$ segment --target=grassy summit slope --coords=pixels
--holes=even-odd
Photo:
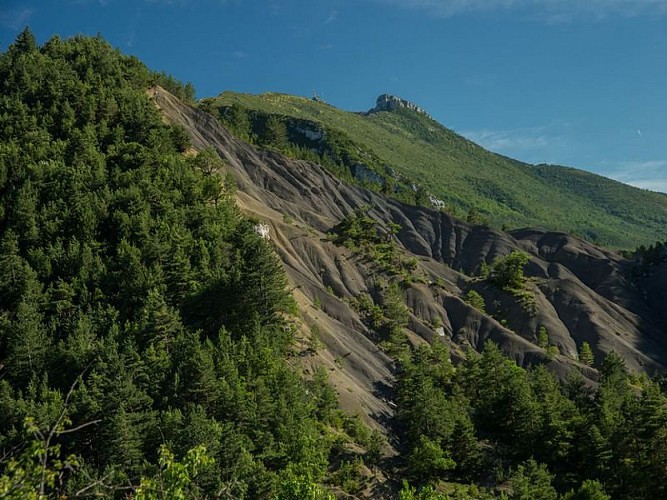
[[[667,196],[632,187],[597,175],[570,168],[543,165],[535,166],[516,161],[488,151],[439,124],[427,116],[407,109],[367,114],[343,111],[324,103],[305,98],[274,93],[253,95],[225,92],[216,98],[203,101],[210,110],[223,112],[233,104],[247,111],[279,116],[285,123],[295,119],[311,123],[328,132],[348,137],[348,148],[357,149],[354,153],[376,158],[410,181],[414,181],[445,202],[448,211],[462,216],[472,209],[479,212],[494,225],[513,227],[530,226],[578,234],[594,242],[612,247],[627,248],[661,239],[667,231]]]

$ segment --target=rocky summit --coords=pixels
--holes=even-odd
[[[406,109],[430,117],[430,115],[421,107],[407,100],[388,94],[382,94],[377,98],[375,108],[370,109],[368,113],[387,112],[395,111],[401,109]]]

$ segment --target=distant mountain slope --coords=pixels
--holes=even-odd
[[[667,347],[658,307],[646,301],[644,292],[632,283],[634,262],[565,233],[528,229],[504,232],[480,225],[470,224],[433,209],[411,206],[369,190],[340,181],[318,164],[288,158],[277,152],[258,149],[234,137],[211,116],[165,96],[159,104],[168,119],[185,127],[192,136],[195,149],[213,146],[226,161],[238,184],[240,205],[270,226],[272,239],[302,303],[306,325],[314,325],[326,349],[317,353],[317,363],[325,363],[348,409],[378,416],[390,411],[376,387],[388,384],[388,358],[368,340],[374,335],[351,304],[365,293],[369,293],[383,274],[363,257],[333,243],[327,233],[343,219],[363,207],[370,207],[369,216],[385,228],[393,222],[401,227],[395,238],[400,250],[417,259],[411,280],[404,281],[403,299],[409,310],[408,331],[413,342],[441,337],[449,346],[454,356],[463,355],[467,346],[480,350],[488,338],[494,340],[508,356],[524,366],[546,362],[561,376],[574,367],[595,380],[595,371],[578,363],[578,351],[584,341],[592,345],[597,361],[612,350],[621,354],[630,368],[652,372],[665,370]],[[531,259],[526,271],[531,278],[528,287],[535,306],[532,312],[486,280],[475,276],[482,265],[516,250],[525,251]],[[537,331],[544,326],[561,354],[551,358],[538,344]],[[471,289],[483,296],[486,314],[462,300]],[[657,282],[653,296],[659,296],[665,286]],[[337,365],[333,359],[346,360]]]
[[[446,211],[462,216],[473,210],[497,227],[536,227],[576,234],[595,243],[617,248],[632,248],[664,238],[667,231],[667,195],[639,189],[581,170],[556,166],[533,166],[492,153],[437,123],[422,110],[399,105],[387,106],[387,96],[380,96],[384,103],[368,113],[345,112],[320,101],[274,93],[254,95],[225,92],[216,98],[203,100],[201,107],[229,122],[229,109],[248,113],[251,134],[261,135],[268,115],[276,116],[287,128],[289,141],[322,154],[321,136],[336,135],[337,156],[349,156],[353,160],[346,162],[351,174],[366,183],[381,185],[386,182],[410,186],[414,182],[445,202]],[[367,170],[359,168],[359,163],[368,166]],[[428,197],[420,201],[428,205]]]

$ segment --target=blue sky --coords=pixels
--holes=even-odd
[[[67,37],[78,33],[101,34],[122,51],[138,56],[153,69],[164,70],[195,85],[199,98],[230,90],[255,93],[273,91],[309,96],[315,91],[332,105],[348,110],[368,110],[380,93],[393,93],[421,105],[442,124],[494,151],[532,163],[562,164],[593,171],[640,187],[667,192],[667,0],[132,0],[2,0],[0,7],[0,47],[3,51],[27,24],[42,43],[55,34]]]

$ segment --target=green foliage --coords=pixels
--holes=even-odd
[[[207,455],[206,448],[201,445],[188,451],[181,462],[176,461],[174,456],[165,445],[160,448],[159,459],[160,468],[155,477],[149,478],[144,477],[136,490],[134,497],[138,500],[183,500],[201,496],[199,490],[193,482],[201,470],[211,466],[215,461]]]
[[[391,332],[403,328],[407,326],[409,318],[409,311],[404,302],[403,293],[397,282],[393,281],[388,284],[382,295],[382,304],[384,316],[386,317],[385,328]]]
[[[287,292],[285,272],[273,250],[255,231],[256,222],[243,216],[233,202],[233,179],[219,175],[223,163],[215,150],[209,148],[190,158],[181,153],[186,146],[183,130],[166,125],[145,90],[158,82],[173,92],[177,83],[150,71],[134,58],[123,56],[98,37],[53,38],[40,48],[28,30],[0,58],[0,246],[0,403],[0,449],[27,451],[32,458],[10,453],[1,484],[4,489],[23,488],[27,499],[35,490],[34,469],[39,457],[52,447],[41,467],[49,493],[73,494],[97,482],[90,494],[113,491],[114,486],[141,487],[139,495],[165,498],[225,495],[236,498],[271,497],[282,488],[279,478],[311,477],[320,480],[327,466],[329,442],[322,436],[335,399],[322,378],[308,385],[287,362],[294,331],[289,319],[295,303]],[[40,430],[59,422],[71,422],[76,431],[56,432],[57,442],[34,444],[17,431],[29,417]],[[79,376],[82,380],[70,393],[63,411],[63,396]],[[60,472],[76,462],[83,466],[70,475]],[[162,444],[174,453],[157,455]],[[184,85],[182,96],[195,95]],[[206,447],[210,462],[199,451]]]
[[[486,312],[485,307],[485,302],[482,296],[478,292],[473,289],[469,289],[466,293],[463,298],[465,302],[466,302],[479,311],[484,313]]]
[[[661,498],[666,490],[662,480],[667,454],[667,400],[656,382],[629,376],[621,358],[611,352],[600,366],[600,384],[594,392],[572,378],[563,386],[543,365],[526,371],[507,358],[489,341],[481,355],[469,357],[454,369],[442,345],[436,342],[430,347],[420,347],[401,360],[396,383],[396,419],[409,477],[418,484],[430,479],[444,498],[471,498],[460,491],[451,495],[444,485],[488,481],[488,471],[495,468],[498,473],[496,493],[505,491],[508,479],[512,489],[511,498],[556,498],[559,491],[566,498]],[[417,490],[408,488],[415,496]]]
[[[370,206],[357,210],[352,214],[343,219],[333,230],[333,238],[334,243],[353,249],[357,248],[361,246],[365,247],[383,243],[383,239],[380,233],[378,222],[369,215]]]
[[[547,357],[552,360],[556,355],[561,354],[557,346],[552,344],[551,343],[549,335],[547,329],[543,325],[539,327],[537,334],[537,345],[546,351]]]
[[[361,471],[364,464],[363,460],[358,456],[353,462],[343,461],[332,475],[332,483],[342,488],[345,493],[352,494],[356,493],[360,489]]]
[[[272,114],[265,120],[263,130],[261,136],[261,143],[266,146],[272,146],[278,148],[284,148],[287,144],[287,130],[284,122]]]
[[[358,312],[363,322],[375,335],[378,341],[393,355],[397,355],[405,349],[407,340],[405,330],[409,320],[409,309],[405,304],[402,290],[396,281],[388,283],[380,281],[375,288],[374,292],[376,299],[368,293],[362,293],[350,301],[350,305]]]
[[[490,266],[485,262],[487,261],[482,261],[478,272],[478,276],[482,279],[487,279],[489,276],[491,271]]]
[[[330,450],[325,425],[341,425],[365,449],[369,464],[381,459],[383,440],[355,419],[341,420],[334,394],[321,370],[307,383],[289,366],[293,330],[288,317],[295,303],[286,290],[286,276],[275,253],[233,203],[233,180],[218,175],[223,162],[213,149],[187,159],[183,132],[165,125],[145,91],[157,78],[136,59],[124,57],[99,38],[53,39],[40,47],[28,30],[0,58],[0,260],[0,448],[9,451],[0,465],[0,494],[10,498],[109,493],[119,484],[134,489],[135,497],[333,498],[320,484],[325,478]],[[492,345],[454,368],[442,343],[408,349],[403,330],[409,316],[399,284],[419,265],[400,256],[392,240],[401,228],[389,222],[385,227],[362,211],[343,222],[335,238],[361,253],[376,269],[395,277],[353,300],[365,323],[397,348],[396,417],[402,461],[414,481],[489,481],[489,471],[497,466],[500,476],[510,477],[515,497],[553,498],[553,491],[573,491],[573,498],[666,498],[664,475],[667,459],[667,401],[657,382],[629,375],[622,360],[612,353],[601,362],[599,384],[594,390],[572,381],[562,387],[544,367],[524,371]],[[513,293],[522,288],[525,259],[519,254],[493,264],[492,279]],[[404,498],[485,497],[470,486],[448,493],[424,484],[421,490],[404,487]],[[347,463],[343,487],[355,491],[355,463]],[[358,119],[399,125],[410,117],[398,115]],[[440,142],[415,122],[410,130],[426,143]]]
[[[603,488],[599,481],[595,480],[586,480],[576,492],[572,491],[560,497],[564,500],[610,500],[610,497],[605,493]]]
[[[491,222],[489,218],[484,216],[474,207],[472,207],[466,216],[466,221],[472,224],[479,225],[491,225]]]
[[[411,487],[407,481],[403,481],[403,486],[399,493],[399,500],[444,500],[446,497],[437,493],[433,487],[429,485],[425,486],[418,490],[414,487]]]
[[[408,458],[408,467],[410,474],[414,477],[427,480],[441,477],[446,473],[456,467],[456,464],[446,451],[442,449],[438,443],[431,440],[425,436],[421,435]]]
[[[224,162],[213,147],[207,147],[198,153],[191,161],[193,167],[207,176],[211,176],[220,172],[220,171],[224,166]]]
[[[192,147],[191,140],[190,136],[186,129],[182,125],[173,125],[171,130],[172,140],[176,148],[180,152],[184,152]]]
[[[557,500],[558,496],[556,491],[551,484],[552,478],[544,464],[539,464],[532,459],[523,464],[519,465],[510,478],[512,489],[511,499],[516,500]]]
[[[228,109],[228,113],[224,116],[226,125],[227,123],[235,134],[248,141],[255,142],[249,117],[247,111],[243,108],[236,104],[234,104]]]
[[[414,257],[406,257],[405,252],[399,249],[394,240],[395,235],[400,231],[400,225],[390,221],[386,224],[386,229],[375,219],[369,215],[371,207],[367,206],[356,211],[343,219],[329,234],[332,241],[338,245],[342,245],[356,252],[366,261],[373,265],[377,270],[390,276],[398,276],[405,282],[411,283],[415,278],[414,273],[419,263]]]
[[[363,422],[359,416],[357,415],[351,417],[349,416],[344,417],[343,422],[343,428],[347,434],[351,437],[354,442],[363,447],[369,446],[372,434],[370,430]]]
[[[152,73],[152,83],[159,85],[183,101],[190,104],[195,104],[195,90],[193,85],[189,82],[184,84],[176,79],[171,75],[164,72]]]
[[[550,345],[550,341],[547,329],[543,326],[540,326],[537,333],[537,345],[543,349],[547,349]]]
[[[25,424],[24,440],[21,451],[11,455],[5,454],[0,461],[0,498],[28,500],[46,498],[46,495],[54,495],[59,491],[63,491],[63,481],[65,477],[75,471],[80,465],[80,461],[72,454],[65,459],[61,457],[61,445],[52,443],[52,438],[65,430],[61,422],[56,423],[52,429],[42,432],[31,418],[27,418]]]
[[[280,475],[278,489],[275,495],[276,500],[334,500],[335,496],[316,483],[310,471],[301,471],[294,467],[290,466]]]
[[[373,330],[378,332],[381,330],[383,323],[383,311],[381,306],[376,304],[372,296],[367,293],[363,292],[351,301],[351,306],[359,313],[364,324]]]
[[[375,428],[370,435],[365,446],[367,451],[364,455],[364,462],[370,466],[379,464],[383,456],[384,448],[386,447],[387,441],[384,435]]]
[[[560,354],[560,350],[557,345],[551,345],[546,349],[548,358],[551,359]]]
[[[338,406],[338,402],[336,394],[333,388],[329,385],[326,371],[322,367],[318,367],[316,370],[312,380],[308,384],[309,391],[313,394],[313,400],[315,405],[318,418],[324,422],[332,422],[334,414]]]
[[[595,361],[594,354],[590,345],[588,342],[584,341],[581,345],[579,352],[579,358],[580,362],[588,366],[593,366]]]
[[[403,361],[396,386],[398,407],[396,418],[403,428],[409,471],[414,478],[437,478],[450,471],[450,476],[462,477],[477,467],[478,447],[475,438],[469,432],[472,426],[465,402],[451,396],[450,391],[454,371],[447,351],[442,344],[436,342],[431,347],[421,346],[408,358]]]
[[[667,242],[662,242],[658,241],[653,244],[648,246],[640,245],[635,251],[633,257],[640,259],[640,266],[644,269],[648,268],[648,267],[657,265],[663,262],[667,259],[667,255],[665,249]]]
[[[529,262],[530,258],[527,254],[519,251],[514,251],[504,257],[500,257],[494,260],[490,274],[491,281],[503,290],[511,292],[523,289],[525,281],[524,270],[525,265]]]

